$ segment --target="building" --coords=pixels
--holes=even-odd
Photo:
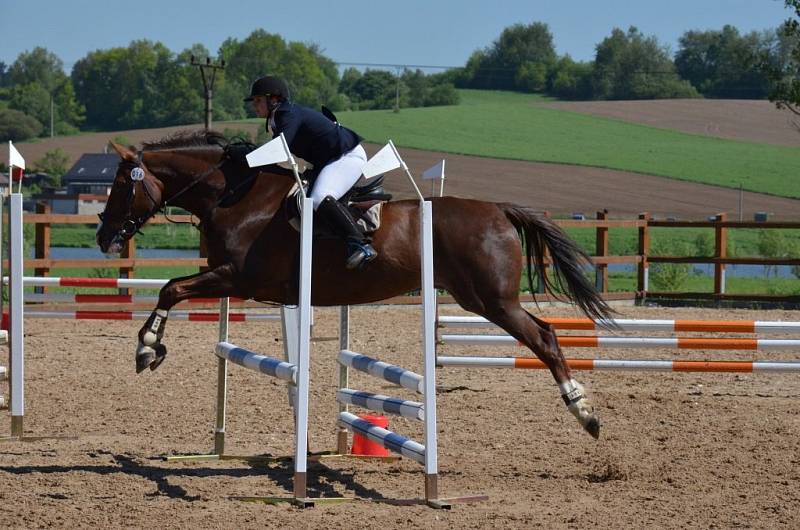
[[[35,197],[36,201],[49,203],[52,212],[70,214],[92,214],[102,212],[113,183],[120,160],[117,154],[90,153],[83,155],[62,178],[62,190],[48,190]]]

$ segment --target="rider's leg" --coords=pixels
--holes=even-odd
[[[369,240],[350,214],[347,208],[338,201],[356,182],[360,178],[363,167],[366,162],[366,153],[360,145],[335,161],[325,166],[317,177],[310,195],[313,200],[315,210],[326,223],[347,243],[348,251],[347,268],[357,268],[376,257],[377,253],[371,245]]]

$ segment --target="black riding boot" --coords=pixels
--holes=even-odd
[[[333,231],[347,243],[348,257],[346,263],[346,268],[351,269],[359,268],[377,257],[377,253],[370,243],[345,206],[331,196],[326,196],[315,211],[321,219],[330,226]]]

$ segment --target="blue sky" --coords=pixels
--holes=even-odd
[[[212,0],[133,0],[125,3],[114,0],[0,0],[0,60],[10,65],[21,52],[42,45],[60,57],[68,72],[74,63],[92,50],[126,45],[132,40],[144,38],[162,42],[175,53],[200,42],[214,53],[227,37],[242,39],[258,28],[282,35],[286,40],[317,43],[332,60],[342,62],[462,66],[473,51],[490,45],[507,25],[542,21],[549,25],[559,54],[568,53],[577,60],[592,60],[595,46],[616,27],[627,29],[631,24],[675,50],[681,33],[690,29],[718,29],[729,23],[746,32],[777,27],[790,14],[782,0],[519,0],[473,1],[404,0],[397,2],[354,0]]]

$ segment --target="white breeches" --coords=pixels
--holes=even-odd
[[[361,144],[357,146],[334,161],[325,166],[317,177],[312,189],[310,196],[313,200],[313,207],[315,211],[323,199],[329,195],[337,199],[341,198],[358,180],[367,161],[367,155]]]

